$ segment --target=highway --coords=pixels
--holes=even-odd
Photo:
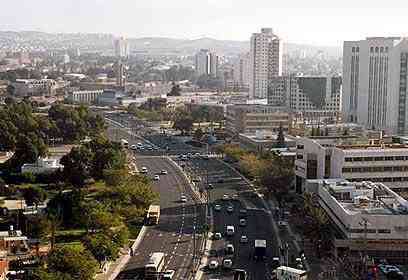
[[[245,269],[251,280],[271,279],[272,263],[272,258],[278,256],[278,242],[272,228],[272,221],[269,214],[262,201],[252,190],[239,174],[217,159],[193,159],[185,162],[187,163],[185,168],[201,176],[202,188],[204,188],[208,171],[208,179],[214,188],[210,190],[210,199],[213,206],[217,204],[221,205],[221,211],[213,211],[214,217],[214,232],[220,232],[223,237],[221,240],[214,240],[210,255],[216,255],[209,260],[217,260],[220,265],[225,257],[224,249],[227,243],[232,243],[236,251],[233,258],[233,269]],[[267,240],[267,262],[262,261],[256,262],[253,259],[254,239],[263,239]],[[233,274],[231,270],[220,268],[215,271],[211,271],[207,269],[204,279],[233,279]],[[247,226],[239,226],[239,210],[244,208],[247,209]],[[234,225],[236,233],[232,238],[225,237],[226,225]],[[242,234],[248,236],[248,243],[240,243],[240,238]],[[229,214],[226,210],[228,205],[233,205],[234,212]],[[229,198],[234,198],[227,201],[223,199],[223,195],[228,195]]]

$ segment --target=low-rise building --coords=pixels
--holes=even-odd
[[[283,107],[270,106],[266,105],[246,104],[240,104],[238,105],[228,105],[226,108],[226,129],[228,133],[234,136],[238,136],[239,133],[254,133],[261,130],[269,131],[277,133],[282,125],[283,131],[287,132],[291,123],[291,117],[287,110]]]
[[[351,182],[341,179],[319,179],[317,180],[307,180],[306,191],[312,193],[315,199],[328,215],[340,234],[341,238],[339,237],[334,240],[335,252],[341,254],[345,251],[354,255],[362,252],[367,254],[372,257],[379,259],[386,259],[395,263],[408,261],[408,202],[388,187],[382,183],[375,183],[367,181],[361,182]]]
[[[92,104],[95,103],[99,96],[101,96],[103,92],[103,90],[79,90],[75,91],[72,91],[68,93],[67,100],[72,103],[88,104]]]
[[[59,164],[59,161],[56,159],[51,159],[39,157],[35,163],[28,163],[24,164],[21,168],[21,173],[30,173],[35,174],[46,173],[50,173],[58,170],[63,169],[63,165]]]
[[[397,191],[402,191],[408,188],[408,145],[400,144],[386,144],[379,141],[365,141],[358,138],[326,137],[328,138],[321,137],[315,138],[297,137],[297,152],[295,164],[296,184],[297,191],[301,192],[307,179],[317,179],[342,178],[352,181],[363,181],[386,182],[388,186]]]
[[[17,79],[12,85],[15,89],[15,96],[20,97],[38,96],[39,95],[52,96],[56,94],[56,90],[59,88],[58,84],[55,80],[49,79],[38,79],[40,80],[32,79]]]
[[[271,150],[277,147],[278,141],[277,142],[278,137],[278,133],[273,133],[269,131],[257,131],[254,133],[239,133],[239,142],[241,146],[245,149],[253,151],[258,151],[258,152]],[[285,135],[285,146],[289,148],[296,148],[296,138],[289,135]],[[296,156],[296,152],[295,153]]]

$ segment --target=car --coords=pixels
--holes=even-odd
[[[245,209],[240,209],[239,212],[239,216],[242,217],[246,217],[247,215],[247,210]]]
[[[207,160],[209,160],[209,156],[208,155],[204,155],[203,154],[202,159]]]
[[[224,259],[223,262],[223,267],[227,269],[231,269],[233,264],[232,260],[228,258],[226,259]]]
[[[162,279],[167,279],[165,280],[169,279],[169,280],[173,279],[174,273],[175,275],[175,270],[166,270],[163,274]]]
[[[241,218],[239,221],[240,226],[246,226],[247,224],[247,223],[246,219]]]
[[[187,202],[187,197],[185,195],[181,195],[180,200],[180,201],[184,203]]]
[[[167,175],[168,174],[167,170],[161,170],[161,174],[163,175]]]
[[[280,258],[278,257],[273,257],[272,260],[272,268],[275,269],[279,267],[280,265]]]
[[[195,179],[194,177],[192,181],[197,183],[201,182],[201,178],[199,177],[195,177]]]
[[[219,265],[217,261],[215,260],[211,260],[209,263],[208,268],[209,266],[209,269],[213,270],[217,269]]]
[[[181,160],[186,161],[187,159],[187,155],[182,155],[181,158]]]
[[[234,211],[234,207],[231,205],[230,204],[227,208],[227,212],[232,213]]]
[[[195,152],[194,157],[199,158],[201,157],[200,153],[196,153]]]
[[[154,178],[155,181],[159,181],[160,180],[160,176],[159,175],[155,175]]]
[[[220,232],[216,232],[214,235],[214,239],[218,240],[222,239],[222,234]]]
[[[137,148],[137,146],[135,145],[131,145],[131,149],[134,150],[138,149]]]
[[[142,175],[143,174],[146,174],[148,171],[147,167],[145,167],[143,166],[141,170]]]
[[[229,196],[225,194],[224,194],[222,198],[222,200],[226,201],[229,200]]]
[[[283,227],[288,226],[288,222],[284,221],[278,221],[278,225],[281,227]]]
[[[230,225],[229,225],[227,226],[226,227],[226,232],[227,236],[233,236],[235,232],[235,230],[234,226]]]
[[[148,150],[151,151],[154,149],[152,147],[148,147]]]
[[[156,146],[152,148],[156,151],[159,150],[159,147]]]
[[[218,255],[218,254],[217,250],[213,249],[209,250],[209,257],[217,257]]]
[[[228,255],[233,255],[234,253],[234,246],[231,244],[227,244],[225,248],[225,254]]]
[[[188,153],[187,156],[187,158],[192,158],[192,154],[190,153]]]
[[[248,243],[248,237],[246,235],[242,235],[240,239],[240,243]]]
[[[221,205],[217,204],[214,206],[214,210],[218,212],[219,211],[221,211]]]

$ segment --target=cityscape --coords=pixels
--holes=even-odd
[[[160,23],[167,32],[186,17],[186,36],[136,36],[125,25],[122,33],[103,30],[107,23],[98,22],[100,32],[90,32],[92,17],[82,30],[54,32],[61,23],[54,17],[56,26],[44,31],[23,31],[8,17],[4,28],[0,26],[0,280],[140,280],[144,279],[207,280],[369,280],[408,279],[408,37],[382,32],[356,38],[354,29],[349,38],[335,38],[341,45],[328,44],[330,36],[319,45],[287,37],[296,33],[271,20],[247,32],[243,22],[227,37],[221,35],[225,27],[206,32],[217,36],[189,36],[192,28],[202,32],[201,19],[193,20],[191,14],[174,14],[174,24]],[[231,10],[219,3],[208,1],[215,14]],[[239,20],[242,7],[238,0],[235,12]],[[302,12],[302,7],[295,7],[294,16]],[[97,1],[95,9],[108,4]],[[161,10],[153,4],[151,10]]]

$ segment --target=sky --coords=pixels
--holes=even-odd
[[[10,1],[0,0],[0,30],[32,30],[50,32],[110,33],[120,36],[133,37],[151,37],[155,36],[188,39],[207,37],[225,40],[249,40],[251,33],[257,32],[263,27],[270,27],[286,42],[332,46],[341,45],[343,40],[358,40],[370,36],[408,36],[408,0],[402,0],[265,0],[14,0]]]

